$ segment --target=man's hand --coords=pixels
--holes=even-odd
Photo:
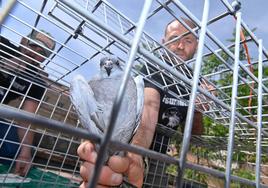
[[[209,101],[211,100],[209,99],[203,95],[200,96],[197,96],[196,101],[197,107],[203,110],[204,111],[208,111],[210,108]],[[202,88],[206,90],[212,94],[212,95],[217,96],[217,93],[215,87],[208,83],[204,81],[205,82],[201,83],[201,88]]]
[[[110,157],[107,165],[102,168],[98,183],[98,187],[102,188],[103,187],[116,186],[120,185],[123,181],[123,175],[127,176],[129,183],[141,188],[143,181],[143,163],[142,158],[138,155],[129,153],[126,157],[114,156]],[[91,142],[87,141],[79,146],[77,152],[81,159],[86,161],[81,165],[80,170],[80,174],[84,182],[79,187],[82,188],[87,187],[90,179],[93,173],[97,156],[94,146]]]
[[[144,163],[142,157],[140,155],[133,153],[129,153],[128,152],[127,157],[129,160],[129,164],[128,168],[125,173],[125,174],[128,178],[128,181],[132,184],[139,188],[141,188],[143,184],[144,174]]]
[[[19,122],[18,124],[24,128],[19,128],[17,129],[19,140],[22,145],[21,150],[18,157],[17,158],[15,172],[16,173],[22,176],[28,175],[27,174],[30,169],[31,165],[31,163],[30,163],[32,158],[31,153],[31,147],[28,145],[32,145],[34,136],[34,132],[30,130],[28,131],[25,130],[28,129],[28,124],[24,122]],[[22,109],[26,111],[34,114],[38,106],[38,102],[35,101],[31,99],[26,99],[23,104]]]
[[[204,90],[205,89],[212,94],[212,95],[217,96],[216,88],[212,85],[206,82],[202,83],[201,82],[201,86]]]
[[[32,158],[31,155],[31,149],[29,148],[23,147],[22,146],[21,151],[18,157],[17,158],[15,170],[15,173],[21,176],[26,176],[29,171],[31,167],[31,163],[30,163]]]

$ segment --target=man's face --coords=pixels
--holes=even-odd
[[[31,50],[27,50],[26,55],[28,55],[34,59],[40,62],[42,62],[46,59],[45,58],[41,56],[41,55],[46,56],[45,55],[45,53],[43,48],[37,45],[31,45],[33,44],[27,46],[29,47],[29,48],[33,50],[34,52],[29,51]],[[36,52],[37,53],[33,53],[35,52]],[[40,56],[39,54],[40,54],[41,54]]]
[[[174,41],[167,45],[167,47],[169,50],[173,52],[185,61],[189,60],[190,59],[194,56],[197,46],[197,42],[196,38],[193,34],[189,33],[189,34],[183,36],[177,40]],[[177,21],[174,21],[167,26],[165,38],[163,39],[163,43],[167,43],[167,42],[184,34],[188,32],[188,30],[182,25]]]
[[[45,56],[45,53],[43,48],[37,45],[29,44],[27,39],[25,38],[24,37],[21,41],[21,44],[28,47],[29,48],[38,53],[35,53],[21,46],[21,52],[28,56],[29,56],[34,59],[40,62],[42,62],[46,59],[40,55],[38,54],[43,54],[41,55]],[[31,62],[33,61],[27,58],[27,62]]]

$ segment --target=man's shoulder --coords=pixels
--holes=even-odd
[[[38,69],[40,68],[32,67],[30,69],[28,65],[25,70],[25,71],[20,72],[18,75],[19,76],[18,79],[21,84],[28,85],[32,85],[30,90],[34,92],[34,93],[38,92],[37,93],[41,92],[40,93],[44,92],[44,91],[47,86],[47,84],[48,74],[45,73],[41,70]]]
[[[6,58],[11,58],[10,54],[11,55],[17,56],[18,55],[17,51],[19,51],[19,47],[14,45],[14,44],[11,43],[8,39],[1,36],[0,37],[0,55]]]
[[[14,45],[6,38],[2,36],[0,36],[0,42],[3,44],[10,46],[16,46]]]

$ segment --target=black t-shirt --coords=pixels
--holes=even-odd
[[[0,71],[0,99],[1,103],[7,104],[12,100],[16,99],[21,96],[25,95],[27,92],[27,97],[30,98],[30,97],[39,100],[41,99],[45,90],[44,85],[45,87],[45,82],[41,79],[40,75],[32,73],[28,75],[26,74],[30,71],[26,71],[26,73],[20,73],[17,75],[15,75]],[[4,97],[4,101],[2,101],[3,99]]]
[[[0,36],[0,59],[2,59],[2,57],[10,59],[11,58],[10,54],[11,55],[18,57],[19,57],[19,54],[16,52],[19,51],[19,47],[18,47],[13,44],[7,39],[3,37]],[[11,48],[8,48],[9,47]]]
[[[168,89],[176,94],[181,95],[180,99],[173,96],[166,91],[161,89],[149,81],[145,80],[145,87],[152,88],[156,89],[160,95],[160,110],[159,110],[157,130],[162,131],[157,131],[154,138],[154,142],[152,144],[151,149],[162,153],[166,153],[166,152],[170,138],[175,131],[179,128],[183,129],[185,119],[186,119],[188,107],[186,101],[189,100],[189,91],[183,83],[171,86]],[[162,76],[158,73],[148,78],[155,81],[161,85],[164,85],[164,81],[169,85],[173,83],[171,79],[166,76]],[[144,74],[148,74],[145,65],[141,70]],[[155,69],[150,67],[151,74]],[[191,75],[187,75],[187,77],[191,77]],[[163,127],[161,128],[159,129],[159,127]],[[180,71],[180,69],[177,70]]]
[[[9,71],[9,72],[0,69],[0,103],[6,104],[15,99],[26,94],[27,94],[27,97],[31,97],[35,99],[40,100],[44,94],[45,88],[44,86],[46,85],[44,80],[42,80],[41,76],[36,68],[29,65],[27,65],[24,71],[18,72]],[[12,44],[6,39],[2,37],[1,36],[0,41],[0,42],[14,49],[14,51],[7,48],[2,45],[0,45],[0,55],[4,57],[9,59],[12,57],[8,55],[9,54],[11,54],[16,56],[19,57],[15,50],[18,50],[18,48]],[[2,57],[0,57],[0,63],[5,66],[5,64],[9,62],[8,61],[4,61]],[[8,53],[6,54],[2,52],[2,50]]]

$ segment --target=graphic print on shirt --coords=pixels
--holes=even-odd
[[[163,121],[168,120],[167,124],[166,125],[171,128],[173,128],[177,126],[181,123],[183,119],[183,115],[180,112],[177,107],[170,107],[172,108],[168,108],[162,115],[162,119]]]
[[[162,100],[162,103],[164,103],[165,107],[163,111],[162,110],[161,122],[166,122],[165,125],[171,128],[176,128],[179,124],[183,122],[185,114],[183,107],[187,106],[185,102],[181,100],[171,97],[167,97],[167,95],[165,95]]]

